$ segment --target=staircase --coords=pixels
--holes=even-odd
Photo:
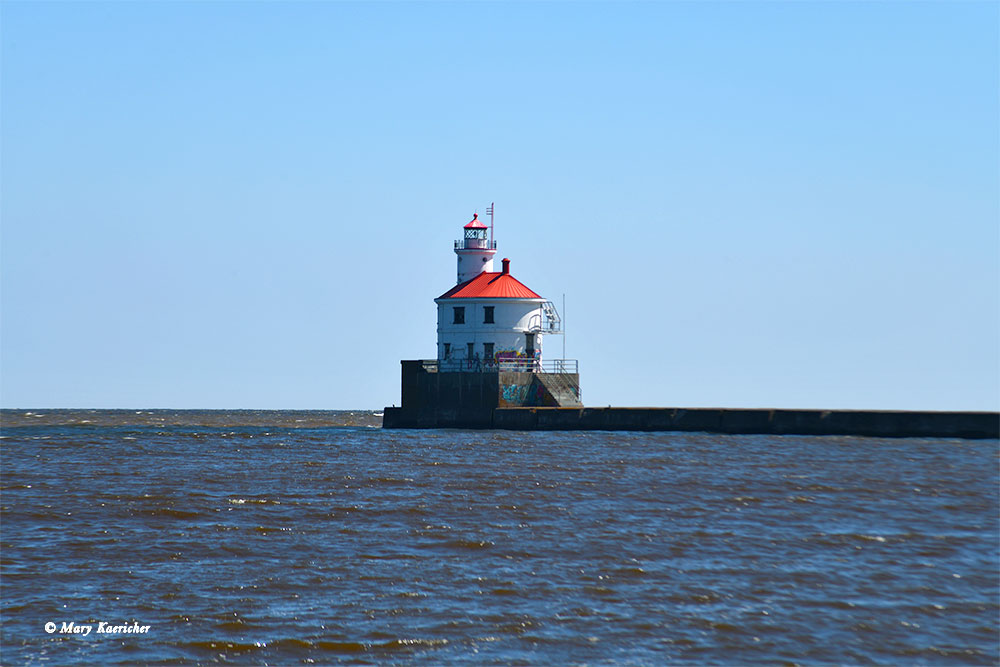
[[[559,407],[583,407],[580,396],[580,389],[577,375],[566,373],[543,373],[536,376]]]
[[[546,301],[542,304],[543,318],[541,329],[542,333],[559,333],[562,331],[561,324],[561,319],[552,302]]]

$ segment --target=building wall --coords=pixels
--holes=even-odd
[[[493,343],[495,356],[521,358],[526,354],[526,333],[540,326],[542,316],[541,299],[520,299],[498,298],[464,299],[436,299],[438,307],[438,336],[437,359],[445,360],[445,344],[450,344],[450,353],[447,358],[451,360],[468,360],[467,343],[474,343],[474,358],[483,359],[485,343]],[[543,339],[542,333],[535,333],[535,359],[541,359]],[[464,307],[465,324],[454,324],[454,307]],[[494,324],[485,324],[484,318],[486,306],[494,306]]]
[[[441,409],[462,410],[488,409],[498,406],[498,373],[438,372],[434,362],[425,362],[421,360],[402,360],[401,405],[408,410],[432,411]]]

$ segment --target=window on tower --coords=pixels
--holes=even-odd
[[[494,324],[494,306],[484,306],[484,324]]]
[[[494,343],[490,342],[491,343],[484,343],[483,346],[484,349],[483,354],[484,359],[488,363],[492,363],[494,356]]]
[[[465,324],[465,307],[453,307],[453,324]]]

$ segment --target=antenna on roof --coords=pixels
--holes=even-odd
[[[490,226],[490,246],[492,249],[494,240],[493,237],[494,213],[494,204],[492,201],[489,207],[488,207],[486,212],[490,217],[491,221]]]

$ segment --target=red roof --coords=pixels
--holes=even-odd
[[[486,229],[487,225],[478,220],[478,216],[477,212],[474,216],[473,220],[468,223],[463,227],[466,229]]]
[[[449,298],[516,298],[541,299],[541,297],[507,273],[497,272],[484,272],[469,280],[456,286],[438,298],[442,299]]]

